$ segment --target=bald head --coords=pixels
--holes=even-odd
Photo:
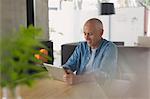
[[[86,22],[84,25],[83,29],[84,33],[84,37],[87,42],[88,45],[92,48],[97,48],[99,46],[99,42],[101,41],[103,33],[103,24],[102,23],[99,19],[93,18],[91,19],[90,19],[87,21]]]
[[[87,20],[85,24],[84,25],[84,26],[88,24],[93,24],[96,30],[103,30],[103,24],[99,19],[95,18],[90,18],[92,19]]]

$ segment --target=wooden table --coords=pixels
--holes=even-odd
[[[67,85],[63,82],[54,80],[47,79],[43,79],[38,81],[37,80],[36,84],[31,87],[23,86],[21,86],[20,91],[21,89],[21,94],[23,98],[24,99],[107,99],[107,98],[100,86],[94,82],[82,83],[74,85]]]

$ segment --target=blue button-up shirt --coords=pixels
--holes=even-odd
[[[112,77],[114,77],[116,72],[117,66],[117,46],[113,43],[104,39],[102,39],[99,45],[99,46],[96,51],[93,63],[93,69],[96,71],[104,72],[104,73],[108,74]],[[77,75],[82,74],[86,71],[85,70],[87,63],[88,63],[91,56],[91,49],[88,45],[87,42],[79,42],[79,43],[75,49],[73,53],[66,63],[62,66],[65,67],[66,67],[73,71],[74,72],[75,70]]]

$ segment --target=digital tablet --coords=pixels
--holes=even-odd
[[[51,64],[43,63],[44,66],[48,71],[49,76],[56,80],[63,81],[64,69],[63,68],[59,66],[60,67],[56,66],[55,66]]]

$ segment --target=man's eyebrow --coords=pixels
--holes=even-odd
[[[84,32],[84,34],[93,35],[93,32],[86,32],[88,33]]]
[[[88,33],[93,33],[91,32],[83,32],[87,34]]]
[[[94,33],[95,31],[96,30],[88,32],[83,31],[83,33]]]

